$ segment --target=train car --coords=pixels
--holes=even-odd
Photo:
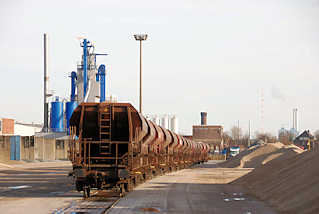
[[[90,197],[90,189],[94,188],[99,190],[112,189],[122,194],[131,190],[138,183],[157,175],[160,175],[167,172],[184,168],[207,160],[209,148],[207,144],[194,142],[184,138],[171,131],[159,126],[143,117],[130,103],[81,103],[74,111],[70,120],[70,130],[71,138],[69,154],[69,158],[72,162],[76,186],[77,191],[83,191],[85,197]]]

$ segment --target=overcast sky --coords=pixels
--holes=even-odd
[[[319,0],[195,0],[153,1],[147,0],[123,1],[88,1],[0,0],[0,72],[1,76],[0,92],[1,96],[0,117],[7,117],[26,122],[42,122],[43,108],[43,33],[49,33],[49,64],[50,86],[60,97],[70,97],[70,80],[67,74],[76,69],[76,63],[80,61],[81,53],[78,36],[83,36],[94,42],[97,52],[107,52],[109,56],[100,58],[98,62],[107,65],[108,84],[107,93],[116,95],[120,101],[129,101],[138,109],[139,52],[138,44],[133,37],[134,33],[145,32],[150,36],[143,46],[144,90],[143,109],[146,114],[173,114],[178,115],[181,133],[191,134],[191,125],[200,123],[200,111],[208,111],[208,124],[221,124],[227,131],[238,121],[245,132],[248,128],[248,121],[251,120],[253,132],[262,129],[260,111],[261,90],[264,95],[264,129],[274,134],[283,126],[289,129],[292,125],[292,108],[299,108],[299,129],[319,130],[319,101],[318,97],[319,85]]]

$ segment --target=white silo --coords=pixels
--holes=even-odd
[[[166,115],[162,118],[162,122],[161,126],[164,128],[169,129],[169,122],[168,115]]]
[[[178,134],[179,131],[178,126],[178,118],[174,115],[171,119],[171,128],[170,126],[171,130],[172,131]]]
[[[149,115],[144,115],[144,117],[148,120],[149,120],[153,121],[151,116]]]
[[[155,123],[155,116],[151,115],[149,120],[150,120]]]
[[[154,118],[154,120],[155,124],[160,126],[161,125],[160,120],[160,118],[156,115]]]

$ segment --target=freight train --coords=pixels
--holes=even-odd
[[[73,175],[75,179],[76,189],[83,192],[84,197],[90,197],[90,190],[95,189],[102,190],[111,189],[118,192],[122,195],[126,192],[131,191],[135,185],[153,177],[168,172],[185,168],[195,164],[207,161],[208,159],[209,145],[199,142],[195,142],[185,138],[152,122],[144,117],[129,103],[81,103],[74,111],[70,120],[70,132],[71,138],[69,150],[69,157],[73,166]]]

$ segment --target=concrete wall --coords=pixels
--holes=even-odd
[[[56,151],[55,156],[56,154],[56,159],[63,160],[68,158],[68,152],[69,144],[68,140],[56,140]]]
[[[210,154],[209,157],[210,160],[226,160],[226,155],[220,154]]]
[[[10,137],[8,136],[0,136],[0,161],[9,161],[10,159]]]
[[[39,137],[35,137],[34,147],[35,149],[35,154],[34,156],[36,160],[55,160],[55,139],[53,138],[49,138]]]
[[[34,136],[28,136],[24,137],[21,137],[21,145],[20,149],[21,153],[20,159],[23,160],[29,160],[31,161],[35,160],[34,155]]]
[[[40,160],[65,160],[69,157],[67,157],[68,151],[68,140],[58,140],[54,138],[36,137],[35,136],[34,147],[34,155],[35,159]]]
[[[37,160],[45,161],[56,160],[64,160],[68,159],[68,154],[69,144],[67,139],[58,140],[55,138],[50,138],[31,136],[24,136],[20,138],[20,160],[26,160],[30,161]],[[11,147],[10,140],[10,136],[0,136],[0,161],[10,161],[10,153]]]

